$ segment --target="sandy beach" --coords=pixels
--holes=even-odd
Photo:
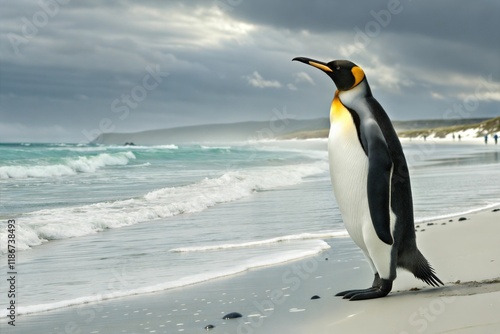
[[[332,248],[315,256],[280,265],[251,270],[241,274],[163,292],[115,299],[41,313],[22,315],[17,318],[15,328],[2,323],[2,333],[189,333],[274,333],[278,331],[288,333],[494,333],[500,332],[500,320],[498,316],[500,308],[500,248],[497,243],[500,232],[500,207],[494,207],[484,211],[416,225],[418,246],[436,270],[438,275],[446,285],[440,288],[432,288],[403,271],[399,271],[392,294],[382,299],[353,302],[334,297],[335,293],[344,289],[365,287],[371,283],[371,272],[360,251],[349,238],[334,238],[326,240]],[[221,319],[232,311],[241,314],[241,318]]]
[[[500,333],[500,320],[498,316],[500,308],[500,248],[498,244],[498,235],[500,231],[500,212],[489,210],[484,212],[466,215],[467,220],[457,221],[460,217],[419,224],[417,235],[419,247],[436,269],[440,278],[447,284],[441,288],[430,288],[413,278],[411,274],[400,272],[393,291],[387,298],[361,302],[344,302],[340,308],[335,307],[336,312],[327,312],[334,304],[338,307],[338,301],[332,298],[308,305],[302,321],[293,320],[294,333],[331,333],[336,332],[359,333]],[[277,330],[279,320],[275,318]]]

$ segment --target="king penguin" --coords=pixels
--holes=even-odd
[[[383,108],[373,96],[364,72],[358,65],[346,60],[335,60],[327,63],[304,57],[299,57],[292,59],[320,69],[333,80],[337,88],[330,108],[330,129],[328,141],[328,152],[331,180],[335,196],[346,228],[350,236],[366,257],[374,273],[373,285],[366,289],[344,291],[337,294],[345,299],[360,300],[383,297],[391,292],[397,266],[406,269],[431,286],[444,285],[436,275],[429,263],[417,248],[413,212],[412,195],[408,168],[401,144],[389,118]]]

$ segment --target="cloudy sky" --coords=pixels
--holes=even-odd
[[[461,1],[379,0],[375,1],[277,0],[132,1],[122,0],[36,0],[0,0],[1,9],[0,65],[0,141],[87,141],[102,131],[125,132],[209,123],[224,123],[252,120],[270,120],[283,116],[301,119],[327,117],[334,88],[333,82],[319,70],[290,60],[298,55],[322,60],[349,59],[364,69],[375,96],[383,105],[391,118],[398,120],[500,116],[500,4],[498,0]]]

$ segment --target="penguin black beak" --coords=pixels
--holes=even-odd
[[[330,69],[326,63],[316,60],[304,57],[295,57],[297,58],[293,58],[292,61],[297,61],[313,66],[326,72],[333,72],[332,69]]]

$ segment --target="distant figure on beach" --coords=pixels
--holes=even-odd
[[[458,138],[458,140],[461,141],[461,135],[459,133]]]
[[[488,135],[487,133],[484,137],[484,141],[486,145],[488,142]]]
[[[499,143],[498,142],[498,134],[495,134],[493,138],[494,138],[495,144]]]
[[[452,134],[452,139],[455,140],[455,134]]]
[[[426,141],[427,135],[424,135],[423,137],[424,141]]]

